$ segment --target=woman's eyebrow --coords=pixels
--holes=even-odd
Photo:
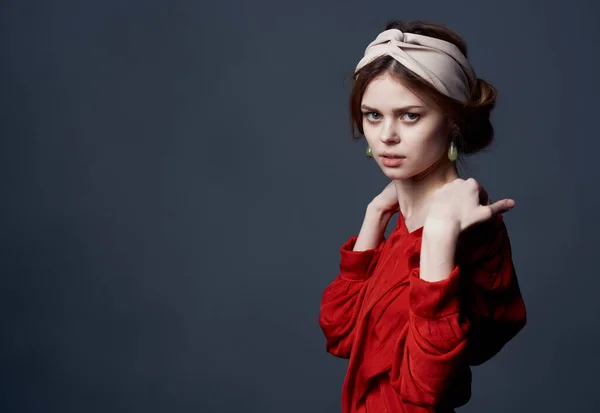
[[[408,111],[410,109],[420,108],[422,109],[425,107],[418,105],[410,105],[399,108],[392,109],[394,113],[399,113]],[[379,112],[378,110],[370,106],[364,104],[360,106],[362,110],[363,110],[375,112]]]

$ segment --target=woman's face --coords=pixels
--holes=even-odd
[[[414,177],[426,171],[435,164],[449,161],[446,155],[448,146],[448,127],[446,119],[441,110],[433,105],[426,103],[400,82],[387,73],[371,80],[365,91],[361,104],[363,131],[374,158],[386,176],[391,179],[404,180]]]

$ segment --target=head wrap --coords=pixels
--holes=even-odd
[[[456,45],[440,39],[412,33],[404,33],[397,29],[389,29],[379,34],[374,41],[369,44],[363,57],[356,67],[355,72],[380,56],[389,55],[405,67],[426,81],[439,91],[445,95],[462,102],[468,102],[471,94],[470,90],[477,80],[474,71],[467,59]]]

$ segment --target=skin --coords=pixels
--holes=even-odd
[[[481,205],[480,201],[488,199],[484,190],[474,178],[461,179],[453,162],[448,159],[449,135],[449,124],[442,111],[434,104],[416,95],[404,84],[387,72],[371,81],[366,89],[361,103],[364,135],[381,170],[392,181],[369,204],[354,250],[359,251],[375,248],[379,245],[388,222],[392,215],[398,211],[402,214],[410,233],[423,226],[420,278],[431,282],[440,281],[448,277],[455,264],[454,259],[457,241],[461,232],[473,225],[489,219],[497,214],[506,212],[514,207],[515,203],[513,199],[503,199],[492,204]],[[385,166],[385,155],[402,156],[402,164],[395,166]]]

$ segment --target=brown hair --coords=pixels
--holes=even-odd
[[[362,68],[353,76],[354,82],[350,97],[351,128],[354,139],[360,139],[364,134],[362,123],[362,113],[360,108],[363,95],[368,85],[373,79],[386,72],[391,74],[399,80],[421,98],[438,106],[444,113],[449,123],[450,135],[454,138],[459,153],[472,154],[487,147],[493,140],[494,131],[490,121],[490,114],[496,103],[497,90],[491,85],[480,78],[472,88],[470,102],[464,103],[453,99],[443,94],[417,75],[407,69],[390,56],[381,56]],[[440,25],[416,21],[407,22],[399,21],[391,21],[386,26],[385,30],[392,29],[398,29],[405,32],[433,37],[453,43],[467,57],[467,48],[463,39],[451,30]]]

